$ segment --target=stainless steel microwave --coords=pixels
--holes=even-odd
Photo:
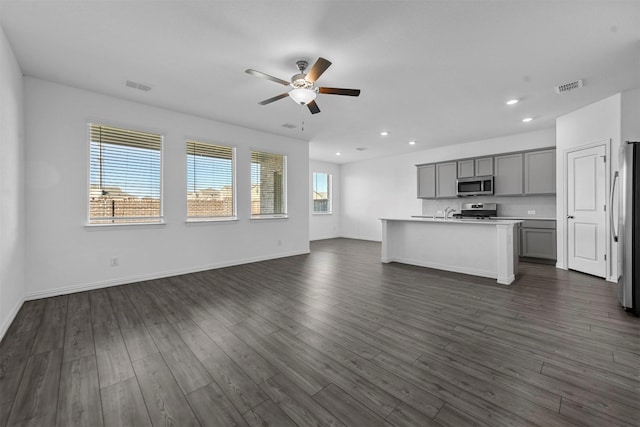
[[[480,176],[478,177],[459,178],[456,182],[457,192],[457,196],[493,195],[494,191],[494,176]]]

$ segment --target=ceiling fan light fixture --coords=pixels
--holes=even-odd
[[[298,88],[291,90],[288,94],[296,103],[302,105],[306,105],[315,99],[317,95],[316,91],[310,89],[302,88]]]

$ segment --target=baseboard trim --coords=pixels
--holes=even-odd
[[[338,236],[338,238],[342,238],[367,241],[377,242],[381,242],[381,240],[377,239],[373,239],[369,237],[365,237],[352,235],[343,235],[345,234]]]
[[[273,255],[263,256],[210,264],[175,270],[168,270],[152,273],[94,282],[28,293],[23,300],[32,300],[68,294],[115,286],[168,277],[215,269],[251,263],[264,261],[292,256],[302,255],[310,253],[309,249],[299,251],[295,251]]]
[[[386,263],[395,262],[429,268],[476,276],[484,277],[492,279],[498,279],[497,273],[489,271],[462,267],[457,265],[451,265],[429,262],[422,260],[395,257],[393,258],[387,258],[381,261]]]
[[[0,341],[3,339],[10,326],[13,322],[22,306],[26,300],[25,298],[19,298],[15,305],[10,311],[7,317],[4,321],[0,327]]]
[[[326,236],[322,236],[309,239],[311,240],[309,241],[316,241],[334,239],[340,238],[343,236],[337,235],[330,235]]]

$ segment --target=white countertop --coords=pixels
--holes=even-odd
[[[556,218],[548,217],[531,217],[533,216],[525,217],[505,217],[499,216],[494,218],[498,219],[502,219],[519,220],[539,220],[552,221],[556,221]]]
[[[522,223],[522,220],[510,219],[479,219],[471,218],[467,219],[449,218],[445,220],[442,218],[434,218],[430,216],[426,217],[420,216],[413,216],[415,217],[395,218],[380,218],[380,220],[393,221],[401,221],[424,222],[443,224],[467,224],[490,225],[502,225]]]

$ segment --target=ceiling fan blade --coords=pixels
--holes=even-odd
[[[337,88],[321,87],[317,89],[319,93],[328,94],[338,95],[353,96],[359,96],[361,90],[357,89],[349,89]]]
[[[249,74],[254,76],[272,81],[286,86],[289,86],[290,82],[280,79],[259,71],[251,69],[248,69],[244,71]]]
[[[268,99],[259,102],[260,105],[266,105],[275,101],[279,100],[288,96],[288,93],[285,93],[278,95]]]
[[[315,82],[326,70],[332,63],[329,61],[321,57],[319,57],[310,70],[306,76],[305,80],[311,83]]]
[[[309,109],[312,114],[316,114],[320,112],[320,110],[315,101],[315,100],[310,101],[307,105]]]

